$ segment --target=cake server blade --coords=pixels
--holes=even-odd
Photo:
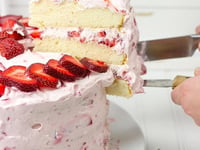
[[[173,79],[150,79],[144,80],[144,86],[147,87],[172,87],[172,89],[173,89],[179,85],[184,81],[190,77],[179,75],[178,75]]]
[[[145,61],[159,60],[162,59],[176,58],[183,57],[192,56],[194,52],[197,48],[200,41],[200,34],[192,34],[194,35],[189,35],[177,37],[168,38],[164,39],[151,40],[147,41],[140,41],[137,45],[137,50],[138,54],[142,56]]]

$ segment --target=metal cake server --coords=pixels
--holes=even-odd
[[[173,89],[179,85],[184,81],[190,77],[178,75],[172,80],[170,79],[150,79],[144,80],[144,86],[147,87],[172,87],[172,89]]]
[[[176,58],[183,57],[192,56],[194,52],[197,48],[198,47],[198,43],[200,43],[200,34],[192,34],[194,35],[189,35],[177,37],[168,38],[164,39],[153,40],[145,41],[141,41],[137,44],[137,48],[138,54],[142,56],[145,61],[159,60],[161,59]]]

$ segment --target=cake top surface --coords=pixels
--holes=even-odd
[[[99,7],[106,8],[106,7],[114,9],[117,11],[124,12],[129,11],[131,6],[130,5],[130,0],[48,0],[55,3],[56,4],[61,4],[66,1],[69,2],[75,2],[81,5],[86,8],[90,8]],[[31,0],[31,2],[39,2],[42,0]]]
[[[106,87],[112,84],[112,83],[114,79],[113,74],[111,70],[108,70],[108,71],[104,73],[100,73],[92,72],[90,75],[72,82],[59,82],[56,88],[42,88],[32,92],[25,92],[21,91],[15,87],[6,87],[5,92],[0,98],[0,107],[6,108],[18,105],[28,105],[36,103],[48,102],[67,100],[74,98],[81,97],[81,96],[89,93],[93,88],[92,93],[98,92],[94,90],[96,86],[99,86]],[[5,70],[5,68],[9,68],[10,66],[17,65],[22,65],[27,67],[34,63],[45,63],[51,58],[55,59],[59,59],[64,54],[56,53],[43,53],[27,51],[26,52],[13,58],[9,60],[5,59],[5,58],[0,56],[0,70]]]

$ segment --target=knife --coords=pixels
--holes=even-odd
[[[191,78],[187,76],[177,75],[174,79],[170,80],[172,79],[150,79],[144,80],[144,86],[147,87],[171,87],[173,89],[179,85],[184,81],[189,78]]]
[[[138,54],[142,56],[142,58],[146,61],[158,60],[162,59],[175,58],[183,57],[192,56],[194,52],[198,47],[198,43],[200,42],[200,34],[193,34],[191,35],[181,36],[179,37],[175,37],[163,39],[152,40],[146,41],[142,41],[138,42],[137,46],[137,50]]]

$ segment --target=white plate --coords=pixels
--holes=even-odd
[[[111,136],[111,150],[143,150],[145,149],[145,145],[143,133],[138,125],[134,120],[127,112],[117,105],[111,102],[110,104],[110,108],[109,117],[112,120],[110,124]]]

